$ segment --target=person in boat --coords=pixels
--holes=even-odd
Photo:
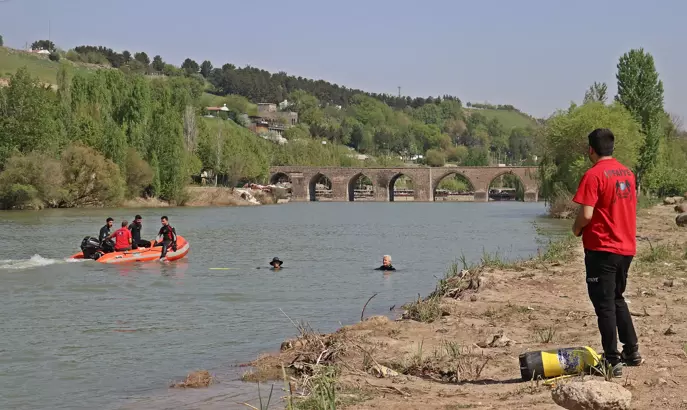
[[[382,264],[381,266],[375,269],[375,270],[388,271],[396,271],[395,267],[392,266],[392,262],[391,257],[390,255],[384,255],[383,257]]]
[[[109,216],[106,220],[106,224],[101,228],[99,234],[98,239],[100,243],[100,246],[103,252],[112,252],[114,249],[114,243],[110,240],[111,230],[113,226],[114,219]]]
[[[128,228],[128,223],[126,220],[121,223],[121,228],[109,235],[108,239],[115,238],[114,251],[119,252],[128,251],[132,249],[132,235]]]
[[[280,270],[283,263],[278,257],[274,257],[272,261],[269,263],[272,267],[272,270]]]
[[[132,240],[132,249],[137,249],[138,247],[147,248],[151,246],[151,241],[141,239],[142,222],[142,218],[140,215],[136,215],[134,221],[128,226],[128,230],[131,232]]]
[[[176,243],[177,237],[175,229],[170,225],[167,216],[161,216],[161,222],[162,226],[158,233],[158,239],[154,245],[155,246],[162,246],[162,250],[160,260],[163,260],[166,256],[168,249],[170,248],[174,251],[176,251]]]

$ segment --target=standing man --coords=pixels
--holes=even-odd
[[[169,224],[167,216],[161,216],[161,222],[162,226],[158,233],[159,240],[155,245],[162,245],[162,250],[160,260],[164,260],[166,256],[169,247],[171,247],[173,251],[176,251],[176,232],[174,228]]]
[[[596,129],[588,135],[588,155],[593,165],[583,176],[573,200],[580,207],[572,229],[575,236],[582,236],[585,256],[586,280],[588,293],[596,313],[606,364],[613,366],[613,373],[617,378],[622,375],[622,363],[629,366],[638,366],[643,362],[638,350],[638,341],[629,310],[623,296],[626,287],[629,267],[636,252],[636,185],[634,173],[611,156],[614,150],[614,135],[610,129]],[[622,355],[618,352],[616,330],[623,347]]]
[[[131,232],[132,238],[132,249],[136,249],[139,247],[147,248],[151,246],[151,241],[143,240],[141,238],[142,222],[142,218],[140,215],[136,215],[134,221],[128,226],[128,230]]]

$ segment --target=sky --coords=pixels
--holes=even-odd
[[[642,47],[653,55],[665,89],[665,109],[687,120],[687,53],[683,50],[687,32],[687,0],[662,0],[652,4],[640,0],[572,1],[544,0],[356,0],[338,1],[306,0],[219,1],[141,0],[0,0],[0,32],[7,46],[21,48],[35,40],[48,37],[64,50],[80,45],[103,45],[119,51],[146,51],[151,58],[158,53],[168,62],[179,66],[187,56],[199,62],[208,59],[218,68],[225,63],[253,67],[336,83],[372,92],[399,93],[412,96],[456,95],[463,101],[511,104],[532,115],[543,118],[582,99],[587,88],[595,81],[608,83],[610,97],[616,93],[615,71],[618,58],[630,49]]]

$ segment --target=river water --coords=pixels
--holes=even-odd
[[[247,408],[236,403],[257,398],[256,387],[237,381],[244,369],[235,365],[254,359],[258,353],[277,350],[284,339],[295,336],[296,330],[281,311],[324,332],[359,320],[362,306],[372,294],[379,293],[367,307],[366,316],[384,313],[432,290],[448,265],[462,254],[476,262],[485,250],[512,259],[535,255],[544,242],[535,229],[534,222],[546,229],[556,229],[553,221],[538,218],[545,212],[543,203],[497,202],[489,203],[297,203],[279,206],[220,208],[187,208],[130,210],[65,210],[34,212],[7,212],[0,214],[0,300],[0,409],[216,409]],[[85,235],[95,235],[107,216],[130,221],[136,212],[144,215],[144,237],[152,239],[158,229],[160,213],[167,214],[178,233],[190,240],[191,250],[186,259],[166,265],[155,263],[111,267],[93,262],[68,262]],[[192,391],[169,390],[166,385],[195,369],[210,369],[222,382],[212,388]],[[390,254],[398,271],[388,276],[372,269],[380,265],[383,254]],[[265,268],[275,255],[286,262],[278,274]]]

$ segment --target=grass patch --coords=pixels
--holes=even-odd
[[[479,380],[484,369],[490,360],[488,356],[478,353],[470,346],[461,346],[457,343],[444,341],[438,348],[434,349],[433,354],[424,355],[423,342],[418,343],[418,350],[398,363],[391,364],[390,367],[403,374],[432,379],[438,381],[459,384],[465,382]]]
[[[543,254],[539,253],[538,260],[546,262],[563,262],[571,259],[574,247],[579,246],[579,239],[570,233],[563,238],[556,240],[550,239],[546,250]]]
[[[65,59],[60,62],[54,62],[49,60],[47,56],[29,53],[4,47],[0,47],[0,78],[4,78],[14,74],[19,68],[26,67],[31,75],[36,77],[41,81],[48,84],[56,84],[57,73],[61,65],[66,65],[70,66],[72,70],[89,70],[89,68],[77,65]]]
[[[465,107],[464,109],[467,114],[479,113],[490,120],[494,118],[498,119],[506,130],[510,130],[514,128],[518,128],[537,127],[537,124],[535,120],[525,114],[515,111],[491,109],[474,109]]]
[[[557,331],[554,326],[548,326],[546,327],[535,327],[534,331],[536,335],[539,342],[543,344],[547,344],[553,342],[556,336]]]
[[[638,259],[642,262],[648,263],[652,263],[669,260],[673,259],[673,247],[665,244],[660,244],[655,246],[649,242],[649,249],[641,253]]]
[[[418,299],[415,301],[403,306],[405,310],[402,318],[427,323],[431,323],[438,319],[442,316],[442,312],[440,304],[440,296],[431,296],[423,300],[418,294]]]

